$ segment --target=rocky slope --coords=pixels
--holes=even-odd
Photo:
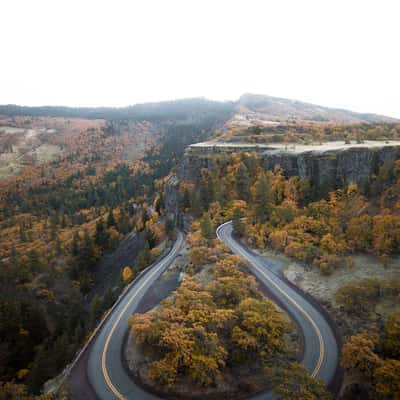
[[[392,161],[400,157],[400,141],[381,142],[375,141],[368,141],[362,144],[345,144],[341,142],[330,142],[317,145],[294,145],[274,144],[264,145],[260,144],[208,142],[192,145],[186,151],[183,163],[179,171],[180,178],[191,181],[196,181],[200,174],[202,168],[212,168],[213,163],[218,162],[224,154],[238,152],[255,152],[263,158],[265,170],[274,169],[277,165],[281,166],[287,176],[299,176],[309,179],[315,191],[320,194],[350,183],[355,183],[362,186],[368,185],[374,175],[385,162]]]

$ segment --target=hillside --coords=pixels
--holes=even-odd
[[[28,387],[30,393],[39,393],[44,382],[61,371],[84,342],[86,337],[97,324],[100,317],[122,290],[127,281],[136,275],[155,258],[172,228],[165,217],[169,209],[184,209],[185,195],[176,192],[174,204],[169,208],[167,181],[182,162],[185,149],[192,144],[239,133],[250,142],[286,141],[289,136],[303,143],[316,137],[324,141],[349,137],[353,139],[397,138],[400,133],[399,126],[381,117],[376,117],[376,122],[354,123],[355,113],[341,111],[349,123],[303,121],[318,114],[314,106],[298,104],[290,107],[278,99],[247,95],[235,102],[218,102],[201,99],[192,99],[146,104],[123,108],[85,108],[0,106],[0,321],[4,349],[0,366],[0,380],[6,382],[16,381]],[[145,244],[128,269],[128,279],[120,278],[125,266],[113,254],[131,231]],[[199,192],[186,199],[196,209],[197,196],[216,196],[223,189],[230,196],[228,188],[210,187],[203,178]],[[239,118],[247,123],[236,131],[232,123]],[[214,163],[197,170],[202,176]],[[324,114],[336,122],[335,112]],[[286,118],[292,118],[296,110],[297,119],[288,123]],[[244,112],[258,117],[243,117]],[[274,122],[264,122],[273,115]]]
[[[377,122],[396,122],[395,118],[388,117],[375,114],[362,113],[358,113],[351,111],[342,109],[330,108],[295,100],[276,97],[248,93],[241,96],[236,104],[240,114],[247,114],[250,120],[257,118],[264,120],[270,119],[273,121],[280,120],[280,121],[289,119],[298,120],[322,122],[340,122],[344,123]]]
[[[396,122],[395,118],[375,114],[359,113],[342,109],[329,108],[300,101],[263,95],[245,93],[237,101],[214,101],[203,98],[179,99],[175,100],[138,104],[125,107],[78,107],[46,106],[32,107],[9,104],[0,106],[0,115],[17,116],[25,115],[36,116],[97,119],[122,119],[160,121],[167,120],[179,120],[196,118],[200,115],[210,115],[214,116],[224,114],[228,118],[235,114],[238,121],[242,118],[248,122],[260,120],[265,121],[275,121],[298,120],[308,121],[357,123],[364,122]]]

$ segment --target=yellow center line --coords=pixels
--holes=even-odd
[[[105,380],[108,386],[115,396],[120,400],[125,400],[125,398],[118,390],[114,385],[111,380],[106,365],[108,348],[112,337],[122,317],[125,313],[127,309],[138,294],[148,282],[165,264],[171,257],[167,257],[161,262],[160,266],[153,271],[135,291],[131,297],[118,316],[111,329],[108,335],[103,349],[102,356],[102,372]]]
[[[116,319],[108,335],[103,349],[102,358],[102,372],[108,386],[115,396],[120,400],[125,400],[125,398],[114,385],[111,380],[106,366],[107,354],[108,349],[112,336],[121,320],[127,309],[138,294],[148,282],[162,267],[167,260],[165,258],[163,263],[147,277],[140,287],[135,291]],[[308,319],[315,331],[318,337],[320,350],[319,353],[319,357],[316,366],[311,374],[314,378],[318,373],[322,365],[324,354],[324,342],[320,331],[317,325],[310,315],[291,297],[282,289],[261,269],[253,263],[253,267],[267,279],[278,290]],[[243,251],[239,248],[238,253],[247,259]]]
[[[302,306],[295,300],[289,295],[277,284],[260,268],[254,263],[252,263],[253,267],[261,274],[280,292],[304,315],[311,324],[317,335],[319,343],[319,357],[316,365],[314,369],[311,374],[312,377],[315,378],[320,370],[324,358],[325,348],[323,338],[320,330],[315,322],[312,318]],[[236,247],[236,251],[244,258],[247,259],[246,255],[240,247]],[[226,224],[222,224],[220,228],[224,226]],[[218,234],[218,228],[217,233]],[[235,248],[235,246],[232,247]]]

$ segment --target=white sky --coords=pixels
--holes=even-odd
[[[347,108],[357,111],[378,113],[400,117],[400,2],[396,0],[263,0],[259,1],[189,0],[109,0],[0,0],[0,103],[14,103],[26,105],[121,106],[142,102],[188,97],[203,96],[214,99],[236,99],[244,92],[259,93],[302,100],[322,105]]]

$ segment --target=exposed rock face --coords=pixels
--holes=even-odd
[[[167,217],[172,220],[174,220],[177,214],[178,206],[178,183],[179,183],[178,179],[176,175],[172,175],[168,181],[166,185],[165,208],[166,206]]]
[[[400,157],[400,147],[397,146],[393,147],[367,148],[353,148],[346,150],[317,153],[309,152],[297,154],[286,154],[282,153],[276,154],[265,152],[263,156],[266,170],[273,169],[276,165],[280,165],[288,176],[298,176],[308,178],[314,187],[324,189],[330,189],[339,187],[351,183],[355,183],[361,186],[364,186],[370,183],[372,175],[376,174],[385,161],[392,161]]]
[[[287,176],[299,176],[309,179],[315,191],[321,193],[351,183],[355,183],[361,186],[369,185],[372,177],[386,161],[391,161],[400,158],[400,143],[396,142],[390,143],[367,143],[360,145],[344,145],[331,142],[330,144],[312,147],[302,146],[287,148],[281,145],[269,145],[251,146],[247,144],[231,146],[205,143],[192,146],[186,151],[185,157],[179,172],[179,178],[191,181],[196,181],[202,168],[209,168],[220,161],[224,153],[231,153],[241,151],[250,151],[258,153],[263,159],[266,170],[273,169],[277,166],[281,166]]]

